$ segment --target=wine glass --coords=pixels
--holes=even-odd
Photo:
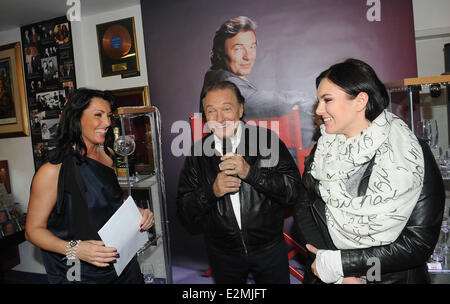
[[[130,155],[134,152],[135,148],[136,145],[134,140],[131,136],[125,135],[123,136],[119,136],[114,142],[114,151],[118,154],[122,156]]]
[[[442,150],[440,146],[438,144],[439,135],[438,126],[437,120],[431,120],[430,127],[431,138],[430,147],[433,154],[438,164],[440,164],[440,159],[442,154]]]
[[[448,238],[449,226],[448,224],[449,220],[448,218],[444,218],[442,222],[441,229],[442,234],[443,232],[442,245],[442,249],[443,263],[445,268],[449,267],[448,266],[449,247],[448,242]]]
[[[417,122],[415,132],[417,137],[421,139],[426,141],[429,145],[432,152],[438,164],[441,156],[441,149],[438,144],[439,135],[438,128],[437,120],[422,120]]]
[[[432,147],[438,147],[438,141],[439,137],[438,124],[437,120],[432,120],[431,126],[432,142],[433,140]]]
[[[448,223],[449,219],[448,218],[444,218],[441,225],[441,230],[443,234],[443,239],[442,241],[445,249],[448,254],[449,245],[448,247],[448,239],[449,227]]]
[[[432,135],[431,120],[421,120],[416,123],[416,125],[415,132],[417,137],[420,139],[425,140],[431,147]]]
[[[144,264],[142,267],[142,272],[144,279],[144,283],[147,284],[154,284],[155,278],[155,273],[154,269],[153,264]]]

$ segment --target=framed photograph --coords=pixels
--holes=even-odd
[[[135,32],[134,17],[132,17],[96,25],[100,64],[102,77],[106,77],[116,75],[139,75],[139,63]]]
[[[110,91],[113,92],[117,99],[117,103],[118,107],[133,106],[149,106],[151,105],[150,101],[149,92],[148,86],[140,86],[142,87],[137,87],[122,89],[114,90]]]
[[[151,146],[151,138],[149,139],[151,128],[148,118],[141,116],[131,118],[130,125],[133,125],[133,134],[136,145],[134,156],[135,158],[135,168],[137,173],[143,175],[151,174],[154,170],[153,161],[154,163],[153,154],[153,150]],[[112,90],[117,99],[117,107],[128,107],[151,106],[148,86],[142,86],[140,87],[136,87],[116,90]],[[120,120],[116,110],[115,115],[114,125],[120,126]],[[148,142],[150,146],[146,146]]]
[[[4,138],[26,136],[30,136],[24,81],[22,65],[21,50],[20,42],[16,42],[11,44],[0,46],[0,138]]]
[[[9,219],[8,214],[6,209],[0,209],[0,224],[6,223]]]
[[[1,225],[3,233],[3,236],[6,237],[14,234],[17,232],[21,231],[21,230],[16,221],[17,220],[10,220],[2,224]]]
[[[3,184],[5,188],[7,193],[11,193],[11,186],[9,173],[8,162],[7,160],[0,160],[0,183],[2,183]]]

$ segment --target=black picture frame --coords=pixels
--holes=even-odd
[[[76,80],[71,23],[65,16],[52,19],[28,25],[21,27],[22,48],[24,63],[25,84],[28,103],[28,113],[35,169],[38,170],[40,166],[48,160],[48,152],[56,146],[56,133],[63,107],[76,87]],[[47,127],[44,131],[43,126]]]

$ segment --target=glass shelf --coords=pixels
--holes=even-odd
[[[169,230],[167,212],[164,175],[162,166],[161,121],[160,113],[156,107],[145,106],[143,107],[122,107],[117,109],[118,122],[121,136],[134,139],[135,149],[128,154],[123,153],[123,160],[126,166],[126,177],[119,178],[119,183],[125,197],[132,196],[138,207],[152,210],[154,217],[154,225],[148,230],[149,240],[137,253],[138,261],[145,278],[151,268],[156,282],[156,280],[167,283],[172,283],[171,259],[169,243]],[[135,169],[130,170],[130,163]]]
[[[139,186],[148,187],[152,185],[148,185],[148,179],[150,179],[153,177],[155,177],[155,173],[148,175],[137,175],[133,178],[130,179],[130,183],[131,187],[141,187]],[[119,183],[122,188],[126,188],[128,187],[128,183],[126,178],[118,178]],[[156,179],[154,179],[153,182],[156,183]]]
[[[149,241],[145,243],[143,247],[142,248],[138,250],[137,254],[138,256],[144,254],[146,250],[152,246],[157,246],[161,243],[158,243],[158,241],[161,237],[160,233],[155,236],[157,237],[149,236]]]

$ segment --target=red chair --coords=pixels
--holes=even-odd
[[[277,133],[280,138],[288,148],[295,148],[297,164],[301,175],[303,174],[304,168],[304,161],[311,151],[312,147],[303,150],[302,142],[299,111],[298,106],[294,106],[289,114],[279,117],[271,117],[256,119],[243,119],[249,124],[267,128]],[[191,114],[190,119],[191,128],[194,142],[197,141],[208,134],[204,130],[205,121],[202,116]]]
[[[297,164],[301,175],[303,174],[304,168],[304,163],[305,159],[309,154],[313,147],[304,150],[302,144],[300,120],[298,105],[294,107],[289,114],[279,117],[271,117],[255,119],[244,119],[249,124],[267,128],[275,132],[288,148],[295,148]],[[205,121],[202,116],[190,115],[190,122],[194,143],[208,134],[204,130],[204,125]],[[294,258],[298,253],[307,257],[307,251],[299,244],[285,231],[283,231],[286,244],[292,248],[287,257],[290,259]],[[290,264],[289,268],[292,275],[302,282],[304,277],[295,267]],[[285,211],[285,218],[292,216],[292,209],[290,208]],[[205,275],[207,276],[211,275],[211,269],[205,270]]]

